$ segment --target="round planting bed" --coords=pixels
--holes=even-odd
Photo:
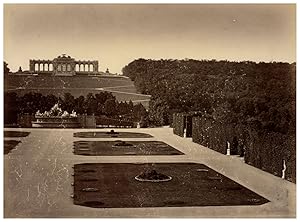
[[[130,147],[134,147],[134,145],[130,143],[128,143],[124,141],[121,141],[116,143],[111,147],[118,148],[123,148]]]
[[[151,170],[144,172],[135,177],[136,180],[142,182],[166,182],[171,180],[172,178],[173,177],[169,176],[159,173],[155,170]]]

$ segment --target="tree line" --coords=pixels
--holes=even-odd
[[[149,120],[156,125],[165,125],[170,124],[172,113],[177,112],[200,111],[209,115],[222,122],[254,122],[262,128],[277,132],[286,133],[289,131],[295,132],[295,93],[296,63],[291,64],[279,62],[265,63],[264,62],[256,63],[251,61],[237,62],[209,60],[194,60],[190,59],[180,60],[167,60],[137,59],[127,65],[123,68],[123,74],[131,78],[134,82],[136,87],[140,92],[152,95],[149,110]]]
[[[52,95],[44,95],[40,93],[31,92],[20,96],[14,92],[4,92],[4,123],[16,123],[18,114],[30,114],[34,115],[38,110],[42,113],[45,111],[49,111],[54,104],[59,103],[62,110],[70,113],[74,110],[78,114],[83,114],[99,116],[104,116],[112,118],[138,122],[147,115],[147,112],[143,105],[139,103],[134,105],[132,101],[127,102],[125,101],[118,102],[112,93],[104,91],[96,94],[89,93],[86,97],[80,96],[76,98],[71,93],[65,93],[63,98]]]

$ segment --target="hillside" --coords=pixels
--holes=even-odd
[[[207,113],[224,122],[244,122],[250,120],[258,121],[265,128],[272,131],[277,131],[285,133],[289,130],[294,131],[295,115],[295,100],[296,64],[292,64],[276,62],[270,63],[257,63],[249,61],[241,62],[220,61],[212,60],[162,60],[140,59],[132,62],[123,68],[123,73],[134,81],[137,88],[140,92],[152,95],[150,103],[150,115],[153,121],[158,125],[166,125],[170,123],[172,112],[180,112],[199,111]]]
[[[100,91],[104,91],[111,92],[115,96],[118,101],[127,101],[132,100],[133,103],[142,103],[148,109],[150,96],[138,93],[132,81],[128,78],[120,76],[114,76],[110,77],[108,76],[92,77],[76,76],[72,77],[62,76],[26,76],[10,75],[5,77],[5,82],[4,87],[5,91],[15,92],[19,95],[23,95],[29,92],[37,92],[46,95],[53,94],[53,95],[62,97],[66,93],[71,93],[74,97],[85,96],[89,93],[93,93],[94,94]]]

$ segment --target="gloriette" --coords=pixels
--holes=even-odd
[[[65,55],[66,54],[62,54],[62,56],[57,56],[59,57],[52,59],[54,60],[30,60],[29,63],[29,68],[30,73],[38,74],[39,75],[44,74],[48,74],[58,76],[66,76],[83,75],[87,75],[91,74],[94,75],[99,74],[98,67],[98,61],[94,60],[93,61],[87,60],[80,60],[76,61],[75,59]]]

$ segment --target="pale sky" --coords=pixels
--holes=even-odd
[[[182,59],[186,58],[199,59],[226,59],[232,61],[250,60],[255,61],[273,61],[296,62],[296,4],[284,5],[253,5],[246,4],[242,5],[210,5],[206,4],[190,5],[122,5],[82,4],[73,5],[59,4],[4,4],[4,60],[8,63],[11,70],[16,72],[20,65],[24,70],[29,70],[29,59],[52,59],[64,53],[78,60],[99,60],[99,71],[105,71],[108,67],[112,73],[120,73],[122,68],[130,62],[137,58],[166,59]]]

